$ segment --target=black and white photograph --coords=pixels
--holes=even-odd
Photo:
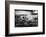
[[[8,36],[15,36],[28,35],[38,35],[42,34],[40,35],[45,34],[45,30],[44,32],[45,28],[44,29],[45,25],[45,10],[44,12],[45,8],[44,10],[45,6],[45,3],[39,2],[24,2],[20,1],[22,2],[18,1],[6,1],[5,4],[5,24],[6,30],[5,28],[6,33],[5,31],[7,37]]]
[[[15,10],[15,27],[37,27],[38,25],[38,10],[22,10],[18,9],[20,10],[16,9]]]

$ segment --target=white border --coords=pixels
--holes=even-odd
[[[41,6],[39,5],[40,6],[30,5],[22,5],[10,4],[10,12],[9,10],[10,14],[10,18],[8,19],[10,19],[9,30],[9,34],[17,33],[21,33],[32,32],[42,32],[42,26],[43,28],[42,20],[43,22],[42,17],[43,19],[42,12],[43,14],[42,9],[42,4]],[[15,26],[15,11],[14,10],[16,9],[20,9],[33,10],[38,10],[38,27],[29,27],[19,28],[15,28],[14,24]]]

